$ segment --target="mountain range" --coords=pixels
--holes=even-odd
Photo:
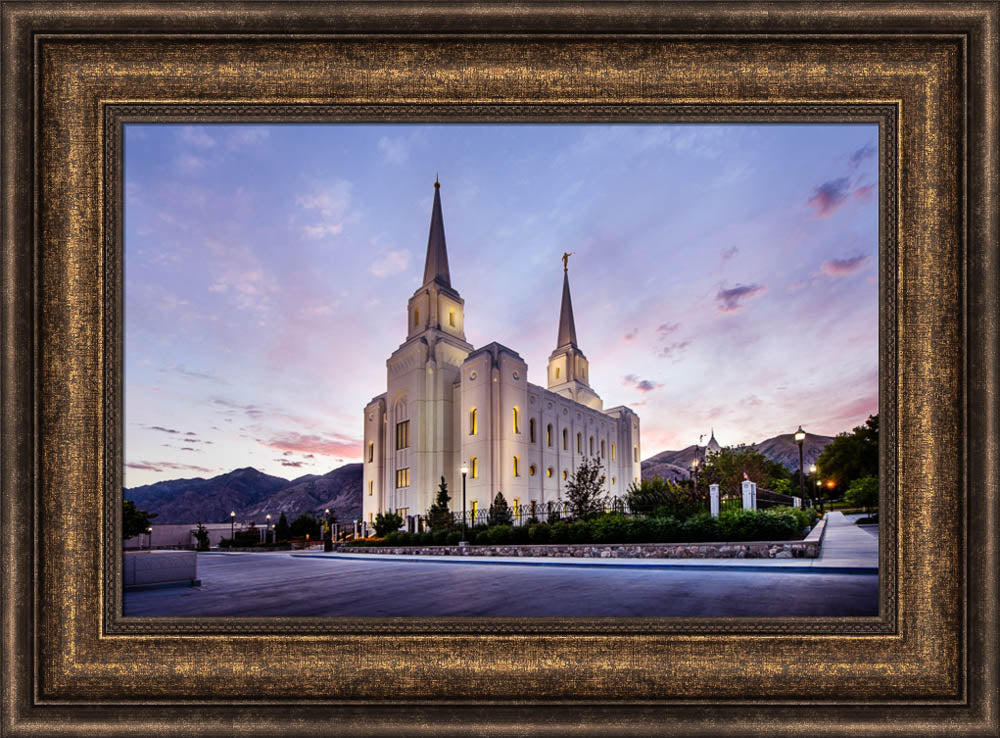
[[[353,463],[342,466],[322,475],[309,474],[290,480],[266,474],[252,467],[241,468],[209,479],[199,478],[169,480],[124,490],[125,499],[132,500],[138,508],[157,513],[156,524],[208,522],[228,522],[232,511],[236,511],[238,523],[252,520],[262,524],[268,513],[276,523],[282,512],[290,522],[306,511],[320,516],[327,507],[341,523],[360,519],[362,515],[362,463]],[[681,450],[661,452],[641,462],[643,479],[658,476],[675,480],[688,478],[692,459],[704,457],[704,446],[693,445]],[[798,470],[798,448],[792,434],[782,434],[754,445],[762,454],[794,471]],[[814,463],[832,437],[807,434],[803,447],[804,467]]]

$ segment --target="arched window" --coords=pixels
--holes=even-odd
[[[576,436],[576,449],[577,453],[582,453],[582,433],[578,432]]]
[[[568,431],[565,427],[562,432],[562,444],[563,450],[568,450]]]
[[[471,476],[473,479],[478,478],[478,458],[473,456],[470,461]]]
[[[534,477],[536,473],[536,469],[535,465],[530,465],[529,468],[529,475]]]
[[[562,479],[565,480],[567,479],[568,475],[568,470],[564,469],[562,473]]]
[[[513,458],[513,476],[519,476],[519,458],[516,454]]]
[[[605,452],[606,448],[605,444],[605,440],[601,439],[601,457],[604,458],[605,456]]]
[[[614,485],[615,485],[616,481],[616,478],[613,476],[611,479],[611,484]]]
[[[513,431],[516,435],[520,433],[519,426],[519,412],[516,406],[512,408],[513,426]]]
[[[554,472],[554,471],[552,467],[548,467],[546,471],[546,477],[551,478]]]
[[[553,429],[552,424],[547,424],[546,445],[551,448],[552,445],[552,433]]]
[[[369,496],[373,495],[373,484],[374,484],[373,480],[369,480]]]
[[[478,413],[477,408],[471,408],[470,412],[470,416],[469,435],[476,435],[478,431]]]
[[[530,443],[536,443],[535,423],[535,419],[531,418],[529,421],[529,429]]]
[[[374,443],[369,441],[368,448],[368,462],[373,462],[374,454]]]
[[[634,447],[634,461],[637,462],[639,461],[639,452],[638,447],[636,444]]]

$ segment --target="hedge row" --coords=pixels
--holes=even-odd
[[[605,514],[589,520],[559,521],[549,524],[534,524],[514,527],[506,525],[468,529],[466,537],[470,544],[479,545],[591,543],[652,543],[787,540],[799,539],[816,518],[815,511],[782,507],[756,511],[738,509],[723,511],[717,519],[704,512],[682,521],[672,517],[629,518],[620,514]],[[383,539],[359,541],[353,545],[384,546],[458,545],[462,532],[455,530],[440,530],[421,533],[391,532]]]

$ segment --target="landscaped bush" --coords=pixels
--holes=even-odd
[[[490,528],[485,534],[485,539],[491,545],[505,545],[513,542],[514,534],[514,530],[512,526],[508,525],[498,525]]]
[[[537,524],[532,524],[527,527],[529,542],[533,544],[544,544],[549,542],[550,538],[550,526],[536,523]]]

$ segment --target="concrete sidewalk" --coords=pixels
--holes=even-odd
[[[625,559],[530,557],[462,556],[315,553],[294,553],[289,555],[298,558],[329,558],[390,562],[414,562],[448,564],[532,566],[592,568],[665,569],[702,569],[837,574],[878,574],[878,539],[849,522],[841,512],[831,512],[826,515],[827,521],[820,556],[815,559],[741,559],[729,558],[707,559]]]

